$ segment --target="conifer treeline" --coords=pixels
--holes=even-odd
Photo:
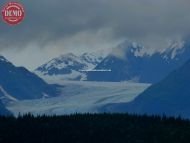
[[[80,114],[64,116],[39,116],[35,117],[29,114],[22,116],[17,117],[19,118],[11,117],[0,117],[0,143],[190,143],[190,120],[183,120],[180,118],[171,118],[156,116],[143,116],[124,114],[86,114],[80,115]]]

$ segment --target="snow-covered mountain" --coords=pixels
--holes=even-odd
[[[133,42],[127,40],[119,45],[111,51],[109,55],[103,57],[99,52],[98,54],[86,53],[80,56],[69,53],[53,59],[45,64],[36,69],[35,71],[39,76],[48,81],[52,81],[69,80],[76,80],[99,81],[107,81],[112,82],[129,81],[133,81],[147,83],[155,83],[161,80],[169,74],[173,70],[179,67],[185,63],[190,57],[190,42],[186,41],[176,42],[172,42],[169,47],[162,51],[155,51],[152,53],[148,53],[144,46],[137,43]]]
[[[33,73],[32,73],[25,68],[23,67],[17,67],[15,66],[10,62],[2,56],[0,56],[0,101],[2,101],[4,103],[8,101],[13,101],[29,99],[36,99],[45,97],[49,96],[50,97],[58,95],[58,91],[55,85],[50,85],[43,81],[43,80]]]
[[[90,70],[92,69],[103,60],[103,56],[94,54],[95,53],[85,53],[80,56],[77,56],[71,53],[67,53],[69,54],[65,54],[53,59],[39,67],[35,70],[35,73],[39,75],[41,77],[48,81],[55,80],[85,80],[86,78],[86,70]]]
[[[165,77],[173,70],[184,64],[190,57],[190,43],[188,42],[178,42],[180,43],[175,42],[171,44],[167,50],[161,51],[156,51],[152,54],[146,53],[146,51],[144,47],[136,43],[127,41],[123,43],[113,50],[113,52],[109,55],[100,63],[95,67],[95,71],[88,72],[87,80],[92,81],[122,81],[131,80],[139,82],[152,83],[153,83],[157,82],[161,80]],[[105,69],[109,69],[109,71],[100,71]]]

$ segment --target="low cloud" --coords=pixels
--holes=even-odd
[[[189,10],[190,0],[161,0],[157,1],[151,0],[98,0],[53,0],[39,0],[41,1],[33,0],[23,0],[22,2],[25,7],[26,15],[25,20],[20,25],[14,26],[9,26],[1,21],[0,24],[0,52],[6,53],[7,56],[11,57],[7,50],[16,49],[17,53],[22,53],[21,51],[27,51],[26,48],[31,48],[31,44],[37,52],[40,51],[53,51],[56,53],[69,50],[77,53],[88,49],[93,51],[97,48],[107,48],[108,46],[112,47],[119,41],[121,41],[126,38],[140,43],[149,49],[154,49],[159,50],[167,47],[168,41],[173,40],[178,40],[188,36],[190,29],[190,21]],[[6,0],[2,0],[0,3],[1,6],[7,2]],[[52,49],[48,48],[52,45]],[[50,54],[46,56],[50,58]],[[15,57],[14,61],[18,61]]]

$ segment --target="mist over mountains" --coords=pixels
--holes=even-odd
[[[169,45],[169,47],[162,51],[155,51],[152,53],[148,53],[145,47],[137,43],[127,40],[116,47],[106,56],[97,55],[99,54],[94,55],[90,53],[85,53],[79,57],[71,53],[63,55],[52,60],[37,68],[35,71],[38,75],[45,79],[51,79],[74,80],[99,81],[115,82],[126,81],[132,81],[144,83],[155,83],[163,79],[168,74],[173,70],[179,67],[185,63],[190,57],[190,48],[189,42],[174,42]],[[83,71],[88,70],[85,72]]]

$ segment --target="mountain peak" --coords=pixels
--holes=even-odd
[[[95,54],[96,53],[85,53],[79,56],[72,53],[66,53],[68,54],[64,54],[56,58],[55,58],[39,67],[34,72],[46,80],[51,79],[49,80],[53,79],[53,80],[57,78],[63,80],[61,79],[68,80],[85,80],[86,78],[86,73],[83,71],[86,70],[92,69],[103,60],[103,57]]]

